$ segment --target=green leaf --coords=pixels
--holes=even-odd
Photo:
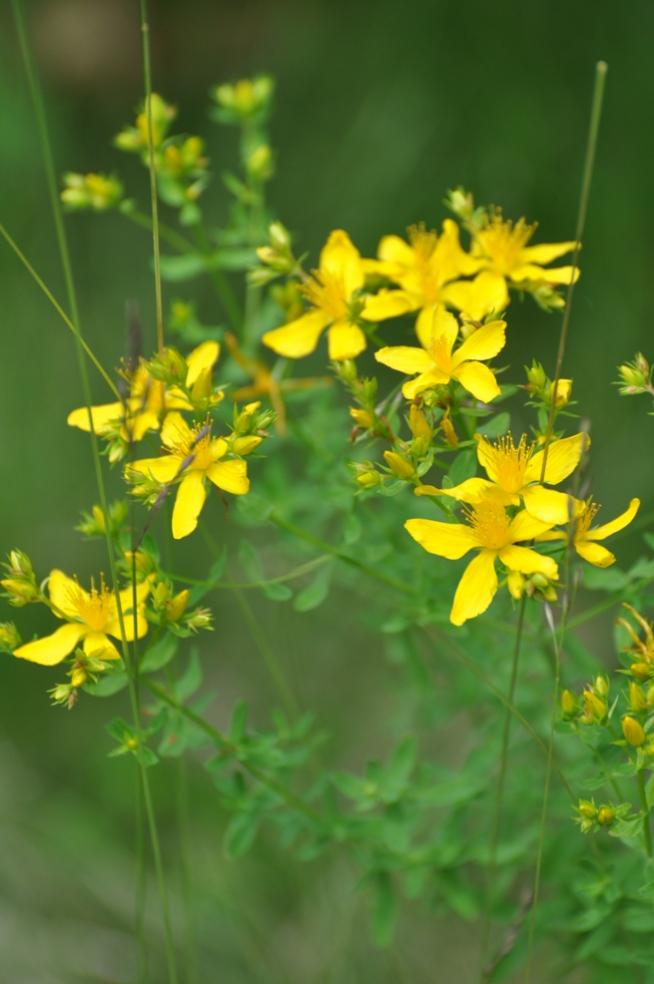
[[[168,664],[176,654],[178,647],[178,639],[170,634],[167,634],[152,646],[148,648],[140,662],[140,671],[146,673],[150,673],[158,671]]]
[[[229,733],[229,740],[234,743],[238,743],[246,736],[248,708],[246,701],[241,700],[237,702],[234,708],[230,724]]]
[[[610,592],[623,590],[628,583],[629,579],[628,575],[617,567],[603,568],[599,568],[591,566],[584,566],[583,573],[583,583],[585,587],[591,590],[601,590]]]
[[[477,459],[476,450],[471,448],[463,451],[458,454],[453,461],[447,474],[448,481],[451,487],[457,485],[466,480],[476,475],[477,467]]]
[[[245,855],[252,846],[256,836],[260,820],[259,815],[249,812],[237,813],[231,820],[224,835],[224,850],[228,858],[234,859]]]
[[[125,671],[121,669],[117,669],[100,676],[96,682],[86,683],[83,688],[85,692],[95,697],[109,697],[119,692],[127,686],[128,679]]]
[[[293,591],[287,584],[276,582],[269,583],[263,582],[261,586],[263,594],[271,601],[281,602],[286,601],[293,596]]]
[[[189,253],[178,256],[162,255],[160,259],[161,273],[163,279],[170,282],[178,282],[191,279],[200,275],[206,272],[207,266],[205,257],[199,254],[192,253]]]
[[[238,557],[241,567],[251,580],[256,581],[263,581],[264,579],[258,552],[248,540],[242,540],[238,549]]]
[[[501,436],[506,433],[510,425],[510,415],[506,412],[502,412],[490,418],[491,419],[477,427],[477,433],[489,438],[495,438]]]
[[[331,577],[331,565],[322,568],[314,577],[309,584],[304,587],[297,595],[293,604],[293,608],[299,612],[308,612],[318,607],[326,598],[328,594]]]
[[[193,695],[201,685],[203,677],[202,670],[197,650],[192,650],[188,664],[183,674],[175,684],[175,693],[178,700],[182,701]]]
[[[343,537],[345,545],[352,545],[359,541],[362,531],[362,524],[357,515],[353,512],[348,514],[345,523]]]
[[[383,948],[389,946],[393,939],[397,915],[397,902],[392,880],[388,872],[377,872],[372,877],[372,881],[374,894],[372,916],[372,931],[373,939],[376,945]]]
[[[417,743],[414,737],[408,736],[395,749],[389,762],[384,768],[382,778],[382,794],[385,802],[389,802],[398,797],[405,786],[414,767],[417,753]]]

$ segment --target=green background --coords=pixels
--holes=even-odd
[[[372,255],[381,236],[420,221],[440,225],[445,190],[460,184],[473,190],[479,202],[500,203],[508,217],[538,219],[541,241],[573,238],[595,61],[609,62],[606,102],[564,374],[573,376],[580,414],[592,418],[594,492],[610,517],[638,494],[647,513],[652,491],[651,424],[641,400],[622,400],[611,385],[618,364],[639,349],[652,355],[650,302],[654,260],[652,171],[654,75],[648,70],[654,14],[651,4],[412,2],[167,2],[151,3],[155,89],[179,106],[179,128],[207,134],[215,178],[206,196],[209,217],[218,224],[226,211],[218,173],[235,162],[233,140],[207,121],[207,90],[212,83],[265,71],[278,79],[272,131],[278,169],[270,194],[274,209],[313,257],[331,228],[345,227],[365,255]],[[3,775],[0,925],[9,981],[127,980],[132,874],[131,772],[122,761],[106,760],[105,705],[88,700],[72,714],[48,707],[49,672],[4,658],[0,693],[0,769]],[[395,950],[379,953],[366,944],[365,919],[350,872],[337,861],[314,868],[287,863],[282,853],[265,844],[250,861],[226,862],[219,846],[224,820],[199,777],[192,777],[193,868],[207,981],[432,981],[433,941],[429,914],[411,909]],[[100,549],[81,545],[70,529],[95,497],[86,441],[64,424],[67,411],[82,402],[72,339],[6,247],[0,250],[4,374],[0,393],[3,475],[0,485],[1,549],[21,546],[45,572],[55,563],[85,576],[102,562]],[[27,4],[59,171],[120,170],[133,194],[146,204],[146,175],[110,146],[110,137],[131,119],[142,92],[137,4],[128,0],[54,0]],[[383,723],[395,681],[372,626],[362,624],[358,605],[338,591],[324,610],[302,619],[265,600],[256,600],[257,613],[275,643],[288,651],[300,695],[341,736],[336,746],[355,767],[387,740]],[[147,327],[154,320],[148,237],[117,216],[79,215],[68,221],[85,331],[105,365],[115,365],[124,350],[126,301],[137,300]],[[1,219],[60,298],[63,290],[36,133],[8,4],[0,18]],[[268,683],[230,601],[221,595],[213,604],[218,629],[204,650],[218,663],[219,717],[244,693],[264,714],[271,698]],[[509,356],[515,370],[537,356],[552,372],[559,319],[516,301]],[[441,979],[473,980],[464,925],[438,921]],[[174,859],[170,792],[161,787],[166,853]],[[213,296],[201,285],[198,308],[205,323],[217,322]],[[187,569],[205,558],[187,545],[181,554]],[[266,550],[274,567],[275,531],[270,532]],[[639,552],[634,538],[624,543],[627,557]],[[599,627],[598,652],[608,654]]]

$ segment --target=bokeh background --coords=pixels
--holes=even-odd
[[[581,410],[593,417],[595,492],[612,515],[634,494],[652,502],[651,423],[638,400],[621,400],[612,384],[616,365],[640,349],[652,356],[651,305],[654,264],[654,201],[652,190],[654,76],[649,69],[654,13],[652,4],[537,0],[531,4],[396,0],[241,0],[152,0],[151,11],[155,89],[179,106],[182,129],[207,134],[216,173],[235,160],[233,141],[206,120],[209,85],[264,71],[276,76],[278,89],[272,129],[279,165],[270,198],[277,213],[314,255],[331,228],[345,226],[365,255],[371,255],[381,235],[416,222],[441,223],[444,191],[461,183],[514,217],[538,218],[542,241],[573,237],[594,67],[600,57],[609,62],[606,102],[566,364]],[[1,829],[0,980],[38,984],[129,979],[132,863],[131,771],[107,757],[103,705],[88,700],[72,714],[48,707],[44,671],[3,659],[0,710]],[[201,980],[256,982],[473,980],[464,928],[439,921],[435,938],[428,915],[414,910],[405,920],[397,947],[380,953],[366,943],[365,918],[349,871],[333,859],[318,872],[287,863],[283,855],[265,844],[253,860],[226,862],[219,846],[225,819],[192,773],[193,875],[204,960]],[[3,375],[0,404],[3,473],[0,485],[0,543],[3,550],[20,545],[46,570],[55,563],[84,574],[98,565],[92,549],[71,538],[71,527],[95,497],[86,441],[63,425],[67,411],[81,402],[72,339],[6,247],[0,250]],[[25,6],[42,78],[58,171],[118,170],[146,203],[145,175],[109,144],[142,98],[137,0],[34,0]],[[256,599],[257,617],[291,656],[300,693],[338,735],[337,749],[356,748],[355,764],[386,738],[383,723],[393,672],[380,653],[375,633],[340,596],[309,620],[287,614],[272,602]],[[0,217],[59,297],[63,291],[38,142],[8,3],[0,15]],[[105,364],[114,365],[124,350],[126,300],[135,299],[151,325],[153,304],[148,239],[117,216],[77,216],[68,223],[86,333]],[[242,694],[264,710],[271,700],[269,684],[230,604],[216,601],[218,630],[211,644],[222,666],[216,678],[223,707]],[[552,370],[559,320],[524,304],[510,354],[515,368],[537,356]],[[174,868],[175,834],[166,827],[171,795],[161,786],[165,846]],[[219,222],[226,205],[217,179],[207,194],[213,221]],[[216,320],[213,295],[199,287],[199,313],[208,324]],[[440,977],[433,975],[433,941],[439,939]]]

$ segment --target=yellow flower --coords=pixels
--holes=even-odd
[[[459,329],[457,319],[443,307],[422,310],[417,320],[416,329],[422,348],[407,346],[384,347],[375,353],[376,360],[393,369],[411,375],[418,374],[416,379],[406,382],[401,390],[407,399],[413,399],[424,390],[456,380],[478,400],[487,403],[499,395],[499,388],[493,372],[479,360],[493,358],[505,345],[505,321],[494,321],[476,330],[454,351]]]
[[[99,590],[92,586],[88,592],[61,571],[56,569],[51,572],[48,583],[49,600],[55,615],[66,623],[52,634],[20,646],[13,652],[16,657],[47,666],[59,664],[81,641],[85,653],[107,659],[120,659],[119,652],[108,637],[122,638],[120,622],[115,593],[106,587],[102,581]],[[133,608],[133,590],[131,585],[119,592],[126,641],[132,641],[134,637],[141,638],[148,632],[148,624],[143,613],[144,604],[150,589],[150,582],[146,581],[136,586],[137,610],[135,628]]]
[[[364,260],[366,274],[380,274],[398,284],[399,289],[383,289],[366,300],[365,317],[375,322],[417,310],[433,311],[449,302],[449,284],[460,276],[476,272],[478,265],[460,246],[458,225],[448,218],[443,223],[443,230],[441,235],[422,226],[413,226],[408,231],[408,242],[395,235],[384,236],[379,245],[378,260]],[[499,306],[487,309],[500,310]]]
[[[491,300],[495,305],[494,310],[502,311],[509,303],[509,285],[519,289],[531,284],[548,286],[567,285],[578,279],[579,269],[571,266],[551,267],[544,266],[575,249],[575,241],[527,246],[536,228],[536,224],[529,224],[522,218],[515,223],[503,219],[499,211],[492,211],[481,228],[475,231],[471,251],[471,258],[477,261],[478,276],[474,280],[458,284],[449,291],[449,301],[473,317],[478,317]]]
[[[468,511],[466,524],[455,524],[423,519],[410,519],[404,525],[411,536],[428,552],[453,560],[461,558],[471,550],[477,550],[478,554],[467,566],[457,587],[450,615],[451,622],[457,626],[487,610],[498,588],[498,580],[495,568],[496,560],[500,560],[509,571],[518,571],[524,574],[542,573],[551,581],[558,577],[558,566],[551,557],[543,556],[532,549],[518,544],[532,539],[548,529],[548,525],[530,515],[524,509],[511,519],[503,506],[493,500],[482,500]]]
[[[171,412],[166,417],[161,432],[163,445],[166,451],[161,457],[137,460],[126,467],[126,477],[131,481],[139,481],[143,476],[165,486],[180,479],[172,517],[172,532],[175,539],[186,537],[194,531],[206,498],[205,478],[220,489],[236,495],[244,494],[249,491],[246,462],[237,458],[224,459],[229,449],[227,441],[223,438],[212,438],[210,425],[190,428],[179,412]]]
[[[613,564],[616,560],[615,555],[595,541],[603,540],[624,528],[631,523],[638,511],[641,501],[637,498],[633,498],[626,510],[612,521],[595,527],[591,527],[592,522],[599,510],[600,506],[590,500],[584,503],[580,503],[581,511],[577,517],[572,535],[572,542],[577,553],[585,560],[595,566],[604,568]],[[564,531],[551,531],[538,538],[546,541],[558,539],[567,540],[568,536]]]
[[[364,284],[364,271],[360,254],[344,230],[335,230],[330,235],[320,254],[319,267],[302,287],[311,309],[293,321],[263,335],[263,342],[280,355],[291,358],[301,358],[313,352],[323,331],[328,328],[329,359],[339,361],[354,358],[366,348],[366,336],[357,322],[363,310],[363,302],[357,297]]]
[[[427,486],[417,490],[418,494],[442,494],[473,504],[483,498],[492,498],[506,506],[518,506],[522,500],[526,510],[537,519],[550,524],[567,523],[578,510],[578,504],[572,496],[544,487],[540,480],[545,452],[534,443],[530,444],[524,434],[516,447],[510,434],[493,443],[477,435],[477,455],[480,463],[488,475],[488,479],[471,478],[456,486],[440,490]],[[560,484],[574,471],[589,440],[586,434],[580,433],[567,438],[552,441],[549,446],[543,482],[550,485]]]
[[[141,362],[132,376],[129,395],[125,401],[90,407],[94,432],[101,437],[117,435],[127,444],[141,441],[148,430],[157,430],[160,425],[160,419],[165,409],[193,409],[188,398],[180,387],[173,387],[167,390],[149,374],[145,363]],[[187,368],[185,384],[190,392],[205,390],[213,367],[219,356],[220,345],[213,341],[206,341],[194,349],[185,360]],[[88,432],[90,428],[88,407],[81,407],[69,412],[67,423]]]
[[[577,520],[573,537],[573,541],[576,552],[584,559],[595,566],[606,567],[614,563],[616,558],[608,549],[600,545],[596,541],[605,539],[629,525],[635,517],[641,504],[639,498],[633,498],[625,511],[613,520],[607,523],[591,528],[591,524],[599,509],[599,505],[591,502],[586,502],[584,510]]]

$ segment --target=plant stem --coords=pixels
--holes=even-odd
[[[643,812],[643,839],[645,850],[648,858],[652,858],[652,841],[649,816],[650,812],[647,797],[644,773],[644,769],[639,769],[637,775],[638,787],[641,804]]]
[[[514,702],[526,606],[526,595],[522,596],[518,615],[509,686],[507,694],[501,744],[499,771],[497,781],[490,842],[489,861],[486,889],[485,914],[482,932],[481,950],[482,970],[482,980],[486,975],[486,962],[489,943],[494,881],[497,864],[497,851],[503,804],[504,791],[507,767],[512,714],[511,709]]]
[[[147,17],[147,0],[140,0],[140,25],[142,37],[142,49],[145,91],[145,108],[148,136],[148,161],[150,180],[150,198],[152,221],[152,233],[155,297],[156,329],[156,339],[158,351],[162,351],[164,347],[163,302],[161,278],[157,180],[152,121],[152,83],[149,24]]]
[[[64,319],[73,332],[84,399],[87,408],[93,463],[100,504],[104,515],[108,516],[108,502],[91,408],[91,393],[85,355],[92,357],[93,364],[99,365],[84,342],[80,325],[79,311],[70,255],[60,202],[57,192],[56,175],[40,88],[25,29],[20,0],[12,0],[15,18],[38,128],[52,212],[71,316]],[[123,659],[127,672],[129,697],[135,729],[140,733],[140,710],[135,679],[137,668],[131,663],[119,588],[113,545],[107,524],[105,524],[105,540],[117,611]],[[170,938],[168,907],[160,860],[156,823],[145,766],[139,758],[138,763],[143,792],[147,823],[155,857],[159,859],[157,874],[159,883],[165,934],[168,942]],[[8,234],[0,227],[4,236],[60,313],[64,313]],[[178,984],[173,959],[169,966],[171,984]]]
[[[70,318],[56,299],[50,290],[21,250],[13,238],[2,224],[0,224],[0,233],[20,261],[75,337],[77,343],[106,382],[116,399],[120,400],[121,396],[115,384],[86,341],[80,334],[76,325],[76,321]]]

